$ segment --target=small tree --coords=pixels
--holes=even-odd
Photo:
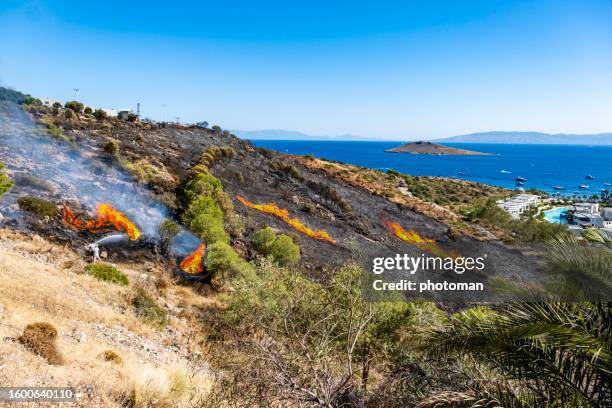
[[[99,121],[105,120],[107,118],[107,114],[104,110],[100,109],[96,109],[93,114],[95,118]]]
[[[127,121],[132,122],[136,122],[138,118],[138,116],[136,114],[132,113],[128,113],[127,117]]]
[[[70,102],[66,102],[65,107],[72,110],[77,113],[82,113],[84,106],[81,102],[75,101],[68,101]]]
[[[212,128],[213,132],[217,135],[220,135],[222,132],[222,130],[220,126],[216,125],[215,124]]]
[[[92,114],[93,112],[92,108],[91,107],[87,107],[84,109],[84,113],[87,114]]]

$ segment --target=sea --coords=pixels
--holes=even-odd
[[[384,171],[391,169],[410,175],[454,177],[512,189],[519,187],[526,189],[534,188],[550,193],[559,193],[563,195],[577,195],[589,197],[606,189],[612,190],[612,146],[562,145],[477,144],[444,143],[448,146],[488,153],[493,155],[466,156],[456,155],[423,155],[388,153],[383,150],[401,145],[405,142],[381,141],[317,141],[275,140],[253,140],[254,145],[290,154],[303,155],[311,154],[316,157],[343,162]],[[521,186],[514,180],[518,177],[526,179]],[[553,189],[557,185],[565,190]],[[591,175],[594,179],[586,178]]]

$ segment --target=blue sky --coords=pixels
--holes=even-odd
[[[74,98],[73,88],[80,87],[80,99],[91,106],[133,108],[140,101],[143,114],[162,121],[180,116],[181,121],[206,121],[231,129],[291,129],[319,135],[351,134],[400,140],[440,137],[487,130],[527,130],[551,132],[590,133],[612,131],[612,2],[608,1],[396,1],[269,1],[181,2],[1,0],[0,11],[0,83],[42,97],[65,100]]]

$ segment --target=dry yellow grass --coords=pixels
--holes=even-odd
[[[91,385],[93,391],[90,397],[84,393],[80,400],[70,406],[89,407],[119,407],[128,405],[134,407],[193,407],[212,385],[206,364],[192,362],[177,351],[166,349],[164,342],[169,340],[136,318],[129,302],[133,288],[109,284],[82,273],[84,262],[69,249],[48,243],[43,238],[27,236],[7,230],[0,230],[0,340],[0,383],[4,386],[70,386],[82,392]],[[36,322],[46,322],[57,329],[56,345],[63,358],[63,365],[53,365],[21,344],[19,339],[27,325]],[[166,290],[173,300],[179,294],[183,295],[182,303],[196,305],[203,302],[190,290],[170,285]],[[163,355],[150,355],[129,341],[134,338],[141,339],[158,348]],[[147,278],[144,271],[132,265],[119,265],[134,282]],[[127,333],[119,342],[99,334],[108,332]],[[181,323],[177,318],[172,328],[179,337],[183,326],[188,327],[190,322]],[[99,358],[111,349],[123,360]],[[172,303],[168,308],[179,308]],[[33,404],[20,406],[42,406]]]

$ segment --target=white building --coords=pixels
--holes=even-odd
[[[576,203],[573,205],[574,209],[575,212],[579,213],[596,215],[600,213],[599,204],[597,203],[582,202],[580,203]]]
[[[537,195],[531,194],[519,194],[519,195],[505,201],[501,201],[496,204],[501,208],[511,215],[513,218],[518,219],[522,213],[537,206],[541,202],[541,197]]]

